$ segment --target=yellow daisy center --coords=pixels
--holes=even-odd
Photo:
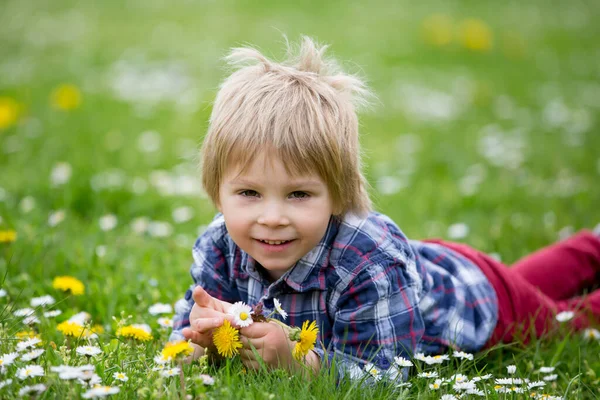
[[[239,316],[239,318],[243,321],[247,320],[248,316],[249,315],[245,312],[241,312]]]

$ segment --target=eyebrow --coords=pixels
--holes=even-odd
[[[310,187],[321,186],[322,184],[320,181],[308,179],[306,180],[292,180],[288,182],[285,186],[289,188],[290,187]],[[261,186],[259,183],[249,180],[241,178],[237,178],[232,180],[228,182],[230,184],[246,186]]]

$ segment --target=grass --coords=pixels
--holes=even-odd
[[[235,2],[148,1],[108,2],[77,1],[27,2],[7,0],[0,11],[0,99],[16,102],[19,111],[15,120],[0,115],[0,120],[0,176],[0,231],[16,230],[15,243],[0,243],[0,287],[9,293],[0,300],[0,355],[15,350],[15,334],[26,327],[11,312],[29,305],[31,297],[52,294],[63,314],[35,325],[47,350],[36,362],[45,367],[47,376],[23,381],[15,378],[16,368],[27,364],[19,359],[0,378],[15,381],[0,390],[1,398],[13,398],[23,386],[43,381],[49,388],[40,398],[75,398],[88,389],[61,381],[48,367],[87,361],[72,350],[82,341],[66,341],[55,325],[82,310],[105,329],[97,342],[104,352],[91,361],[105,385],[122,385],[117,398],[178,398],[181,389],[178,378],[162,378],[152,369],[153,359],[169,335],[148,312],[149,306],[158,302],[174,304],[189,284],[190,248],[196,236],[215,211],[198,190],[195,149],[202,138],[219,81],[227,74],[220,59],[230,47],[252,42],[277,59],[282,57],[282,31],[294,40],[305,33],[332,45],[331,51],[348,70],[365,76],[380,100],[361,117],[366,172],[378,210],[390,215],[410,238],[448,237],[450,226],[464,223],[469,231],[460,240],[499,256],[508,264],[567,233],[600,224],[600,138],[597,134],[600,104],[598,26],[592,22],[600,15],[597,2],[477,2],[473,1],[399,2]],[[436,368],[440,376],[492,374],[504,378],[507,365],[516,364],[518,376],[537,379],[540,366],[556,366],[558,378],[543,391],[569,398],[597,398],[600,372],[600,343],[564,332],[552,339],[539,340],[526,347],[512,345],[479,354],[473,362],[453,360]],[[384,384],[369,386],[350,381],[339,384],[326,373],[309,383],[275,372],[242,373],[239,363],[232,362],[219,369],[199,365],[185,366],[186,388],[193,397],[224,398],[440,398],[440,392],[428,389],[429,381],[413,376],[411,388],[401,390]],[[492,34],[491,48],[480,52],[467,49],[456,34],[467,18],[480,18]],[[423,22],[436,12],[447,16],[453,33],[447,46],[435,46],[423,40]],[[151,324],[154,340],[142,344],[114,337],[119,322]],[[51,106],[51,94],[63,84],[74,84],[81,93],[81,104],[69,111]],[[74,275],[86,285],[85,295],[68,297],[51,288],[54,276]],[[166,221],[173,232],[160,235],[161,224],[135,235],[132,222]],[[53,186],[50,174],[61,161],[72,168],[66,183]],[[192,218],[176,224],[171,213],[182,206],[193,210]],[[109,214],[117,216],[117,227],[106,231],[99,228],[100,217]],[[49,214],[64,209],[65,220],[53,227],[48,224]],[[207,387],[197,379],[201,371],[216,377],[216,384]],[[120,370],[130,378],[122,384],[111,377]],[[427,34],[446,36],[441,22]],[[492,392],[488,398],[520,397]]]

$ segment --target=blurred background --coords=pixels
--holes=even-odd
[[[331,46],[329,54],[337,58],[347,71],[364,77],[379,98],[372,109],[360,115],[366,169],[377,209],[390,215],[411,239],[435,236],[465,241],[510,262],[533,249],[600,222],[600,145],[599,128],[600,90],[599,1],[585,1],[357,1],[253,2],[174,0],[79,1],[3,0],[0,12],[0,226],[6,243],[15,232],[13,251],[22,275],[11,271],[15,284],[25,287],[27,280],[67,273],[100,280],[97,289],[107,294],[119,286],[119,294],[108,300],[106,314],[111,316],[121,296],[139,296],[139,288],[153,299],[175,300],[187,286],[191,245],[216,212],[200,190],[197,155],[218,86],[227,74],[222,58],[231,47],[251,44],[278,61],[284,59],[284,34],[295,43],[303,33]],[[120,276],[137,277],[139,282],[123,290]],[[3,270],[8,266],[6,257],[0,261]]]

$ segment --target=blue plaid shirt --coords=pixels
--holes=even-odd
[[[257,262],[235,244],[228,234],[223,217],[219,213],[194,245],[191,274],[195,283],[177,303],[171,340],[184,339],[180,331],[189,325],[189,313],[193,303],[192,288],[199,284],[212,296],[228,302],[243,301],[251,306],[262,301],[267,311],[273,309],[273,299],[277,298],[290,317],[284,322],[292,326],[301,326],[303,322],[316,320],[319,327],[318,344],[314,349],[325,363],[334,359],[341,372],[355,371],[369,362],[386,371],[393,363],[394,356],[410,357],[416,352],[438,354],[446,351],[449,347],[471,352],[481,349],[491,335],[498,318],[497,298],[491,285],[478,267],[465,257],[441,245],[409,240],[389,217],[373,212],[363,219],[351,214],[340,220],[332,217],[323,240],[274,283],[268,279]]]

